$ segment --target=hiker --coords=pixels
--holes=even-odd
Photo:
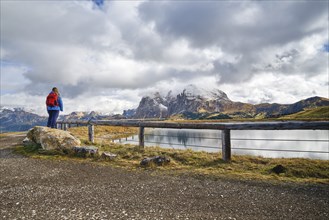
[[[63,111],[63,103],[59,92],[57,88],[55,87],[54,87],[47,97],[46,102],[47,107],[47,111],[49,115],[48,121],[47,123],[47,127],[56,128],[56,122],[59,115],[59,111]]]

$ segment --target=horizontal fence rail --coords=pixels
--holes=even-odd
[[[327,143],[328,147],[329,148],[329,140],[303,139],[276,139],[254,138],[231,138],[232,141],[259,141],[292,142],[320,142]],[[237,150],[260,151],[270,151],[285,152],[283,151],[290,152],[310,153],[325,154],[329,155],[329,151],[304,150],[290,149],[291,150],[285,149],[281,149],[275,148],[277,149],[264,148],[258,149],[260,148],[240,147],[232,147],[232,150]],[[152,140],[146,140],[145,143],[158,144],[172,146],[182,146],[186,148],[191,147],[209,149],[219,149],[217,147],[206,145],[196,144],[198,145],[187,143],[187,141],[181,141],[181,143],[173,142],[170,141],[164,142],[161,140],[156,141]],[[138,143],[138,141],[134,139],[134,136],[131,136],[131,140],[127,137],[115,139],[110,141],[122,143],[122,139],[129,143]],[[172,137],[177,138],[181,136],[167,135],[161,135],[145,134],[145,137],[159,137],[164,138],[162,137],[170,138]],[[212,140],[220,140],[223,138],[218,137],[214,138],[204,137],[200,137],[192,136],[188,139],[194,139],[196,138]],[[99,137],[96,139],[110,139],[106,138]]]
[[[329,121],[308,122],[302,121],[278,122],[243,122],[221,123],[190,123],[168,122],[164,122],[136,120],[91,120],[89,121],[58,121],[57,124],[69,124],[92,125],[105,125],[114,126],[137,127],[162,128],[187,129],[199,129],[232,130],[329,130]]]
[[[88,120],[90,121],[82,120],[69,120],[67,121],[63,120],[61,121],[57,121],[57,126],[66,131],[68,127],[77,126],[88,126],[88,134],[90,142],[94,142],[94,125],[112,126],[133,127],[139,127],[138,140],[139,146],[143,148],[144,146],[144,136],[145,138],[144,129],[147,128],[158,128],[181,129],[196,129],[219,130],[223,131],[221,137],[215,138],[221,140],[222,146],[222,159],[225,161],[231,161],[231,140],[248,140],[241,138],[239,139],[235,138],[231,138],[230,130],[329,130],[329,121],[319,121],[315,122],[303,121],[269,122],[236,122],[224,123],[210,122],[196,123],[159,121],[139,120]],[[239,150],[250,148],[233,148]],[[328,140],[313,140],[316,141],[322,141],[326,142]],[[305,142],[310,140],[301,140]],[[265,138],[260,140],[266,140]],[[282,140],[278,139],[276,140],[280,141]],[[208,148],[214,148],[213,146]]]

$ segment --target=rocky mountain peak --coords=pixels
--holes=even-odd
[[[196,117],[210,115],[214,115],[214,118],[264,118],[277,117],[298,112],[308,108],[315,108],[321,106],[325,106],[329,105],[328,99],[319,97],[314,97],[297,102],[293,104],[259,104],[255,105],[247,103],[237,102],[231,101],[228,97],[226,93],[218,89],[207,90],[193,85],[189,85],[176,95],[173,95],[172,91],[168,92],[167,96],[161,95],[158,91],[152,96],[143,97],[135,113],[129,114],[129,117],[140,118],[164,118],[173,116]]]
[[[215,99],[219,100],[220,98],[220,100],[231,101],[228,97],[227,94],[222,91],[218,89],[212,89],[214,90],[210,91],[210,95]]]
[[[221,107],[220,103],[228,103],[232,102],[227,96],[224,92],[218,89],[208,90],[200,88],[192,84],[191,84],[186,87],[179,93],[175,96],[172,91],[169,91],[166,96],[163,95],[159,92],[152,93],[154,94],[150,96],[144,96],[140,102],[138,107],[136,110],[136,114],[132,117],[141,118],[151,118],[166,117],[174,114],[178,114],[185,111],[193,112],[206,111],[219,111]]]
[[[191,84],[184,88],[182,93],[181,94],[182,96],[186,96],[189,100],[199,99],[206,100],[230,101],[227,95],[222,91],[218,89],[208,90],[196,87],[195,85]]]

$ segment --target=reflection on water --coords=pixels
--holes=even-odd
[[[253,155],[276,158],[285,157],[297,157],[319,159],[329,160],[329,131],[313,130],[284,130],[280,131],[274,130],[251,130],[249,131],[231,131],[231,136],[232,154]],[[217,152],[221,151],[221,131],[213,130],[174,129],[156,129],[146,128],[145,131],[145,146],[158,146],[166,148],[183,149],[190,149],[198,151]],[[139,137],[134,136],[123,142],[136,144]]]

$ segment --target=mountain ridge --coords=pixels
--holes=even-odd
[[[114,115],[105,115],[96,111],[86,112],[76,111],[66,115],[60,115],[59,120],[107,120],[132,118],[136,119],[151,118],[184,119],[264,119],[271,118],[294,119],[293,117],[284,117],[286,116],[309,110],[316,109],[323,106],[329,106],[329,98],[315,96],[290,104],[267,103],[253,104],[233,101],[228,98],[227,94],[222,91],[217,89],[209,91],[190,86],[186,88],[181,92],[174,96],[171,90],[165,96],[157,92],[150,96],[146,96],[141,99],[138,108],[132,109],[124,110],[122,115],[118,114]],[[48,117],[28,112],[21,108],[10,108],[0,107],[0,132],[21,131],[25,131],[37,125],[46,126]],[[326,109],[318,112],[315,119],[322,119],[329,120],[325,113]]]
[[[152,96],[143,96],[137,109],[130,109],[128,114],[124,110],[123,116],[130,118],[171,118],[194,119],[223,119],[246,118],[254,118],[258,119],[267,118],[278,118],[278,117],[295,113],[308,109],[324,106],[329,106],[329,99],[317,96],[304,99],[294,103],[290,104],[267,103],[253,104],[233,101],[229,99],[226,93],[218,89],[209,91],[197,88],[196,86],[190,85],[174,97],[169,90],[168,94],[172,95],[161,96],[159,92],[157,92]],[[218,117],[213,118],[214,113]]]
[[[47,116],[41,116],[37,114],[33,113],[27,111],[22,108],[11,108],[1,107],[0,112],[0,133],[6,132],[25,131],[35,126],[46,126],[48,118]],[[60,115],[58,120],[91,120],[89,119],[100,120],[121,119],[124,117],[121,115],[105,115],[101,113],[95,111],[87,112],[80,111],[76,111],[66,115]]]
[[[0,131],[1,133],[5,132],[18,131],[25,131],[29,129],[34,126],[42,125],[46,125],[48,117],[40,116],[36,114],[28,112],[21,108],[1,108],[0,115]]]

